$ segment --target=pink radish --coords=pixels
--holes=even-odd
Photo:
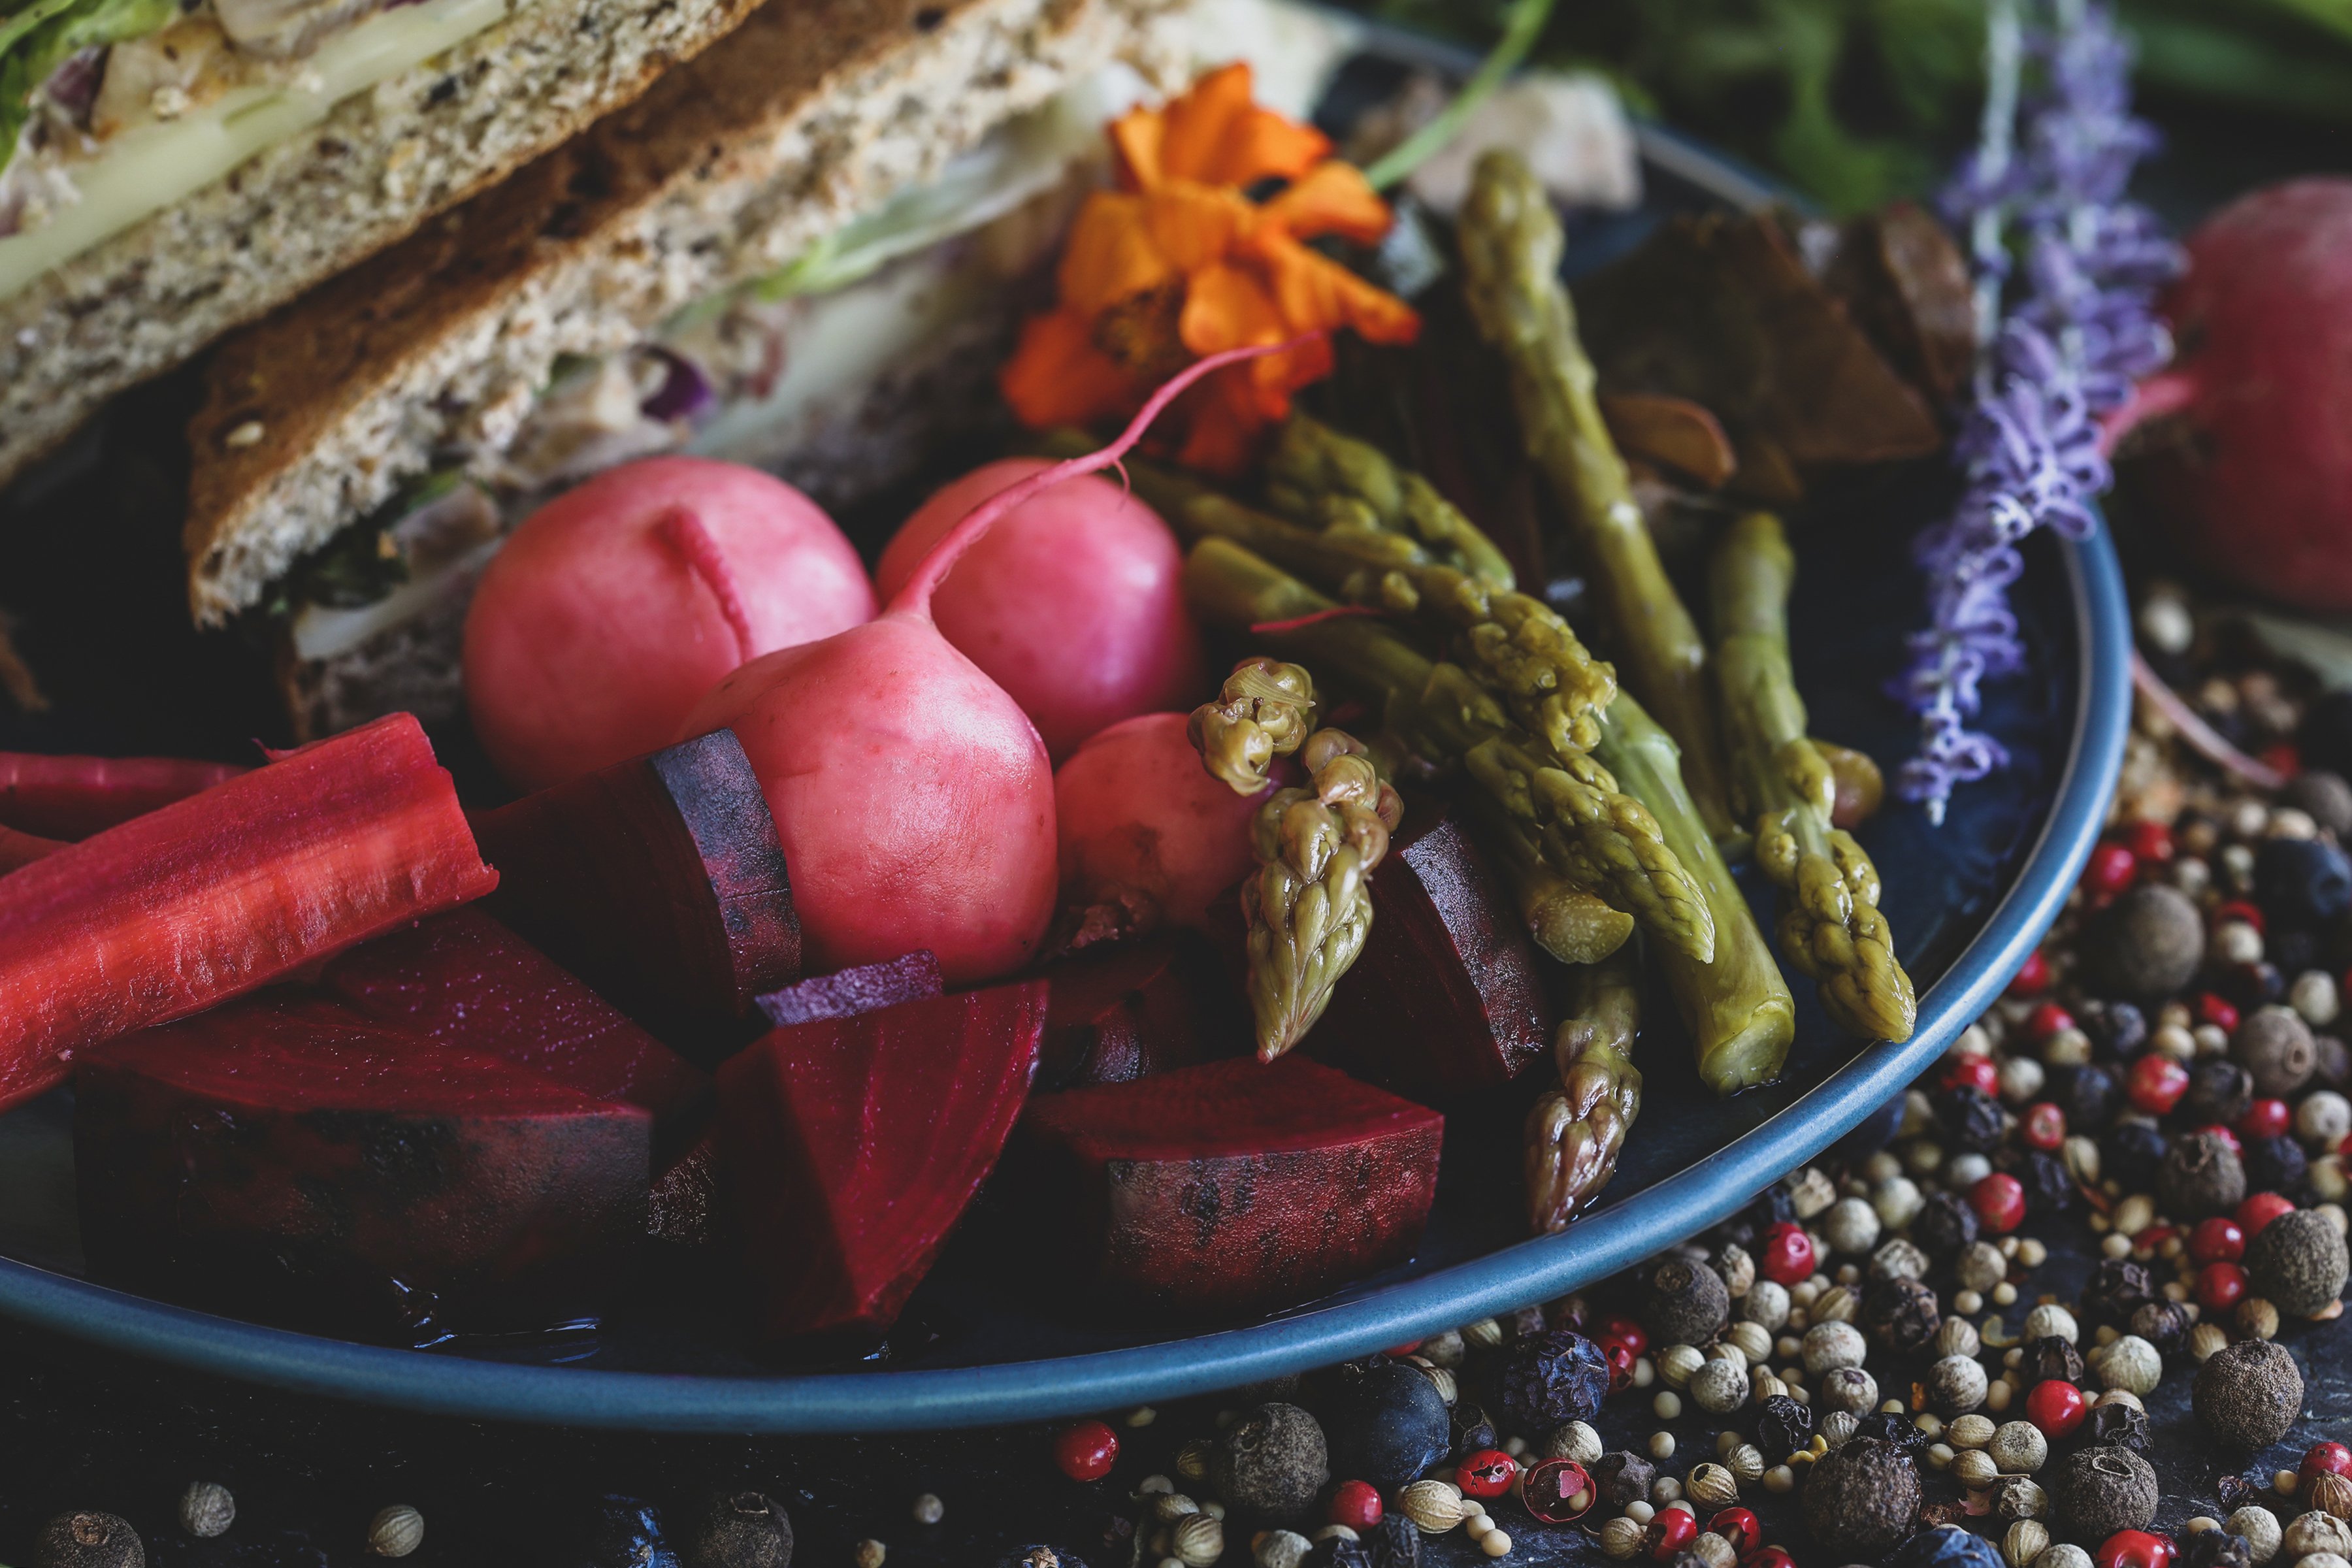
[[[519,528],[483,575],[465,626],[464,677],[473,725],[499,772],[519,790],[541,789],[669,744],[684,715],[727,673],[756,657],[832,635],[872,618],[876,599],[855,551],[824,510],[790,485],[752,468],[698,458],[668,456],[617,467],[547,503]]]
[[[1276,350],[1253,346],[1203,358],[1162,387],[1108,448],[1040,471],[979,504],[937,543],[876,619],[819,641],[766,655],[730,675],[692,711],[681,734],[732,726],[760,778],[783,845],[804,939],[816,967],[846,967],[929,948],[951,984],[1006,973],[1032,958],[1054,912],[1056,872],[1052,773],[1043,742],[1015,701],[940,635],[930,610],[940,582],[996,521],[1052,484],[1114,464],[1177,395],[1215,368]]]
[[[1081,476],[1044,489],[1010,513],[959,562],[936,595],[934,616],[940,633],[1008,692],[1030,717],[1057,764],[1099,731],[1132,715],[1185,704],[1204,694],[1199,640],[1181,590],[1181,552],[1171,530],[1149,506],[1106,479]],[[1044,459],[1013,457],[987,464],[935,492],[892,538],[877,568],[877,592],[888,598],[958,519],[988,496],[1048,468]]]
[[[2352,178],[2306,178],[2256,190],[2206,221],[2187,239],[2189,270],[2162,303],[2181,350],[2176,365],[2147,381],[2115,421],[2118,431],[2139,424],[2138,490],[2165,516],[2198,563],[2226,579],[2292,605],[2318,611],[2352,611]]]
[[[1234,888],[1253,867],[1250,820],[1273,784],[1255,796],[1244,796],[1208,773],[1188,735],[1189,715],[1165,711],[1123,721],[1086,741],[1055,775],[1063,903],[1067,907],[1097,911],[1123,935],[1167,925],[1202,927],[1213,900]]]

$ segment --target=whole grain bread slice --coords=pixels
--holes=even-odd
[[[1155,25],[1171,0],[769,0],[726,45],[669,76],[641,100],[403,242],[220,346],[190,431],[193,468],[186,539],[193,613],[208,625],[257,602],[274,577],[447,454],[502,451],[562,355],[610,353],[637,342],[678,308],[784,265],[850,217],[934,172],[1005,118],[1039,104],[1073,77],[1121,57],[1163,80]]]
[[[252,321],[385,246],[640,95],[674,64],[690,58],[741,23],[757,0],[518,0],[506,18],[439,58],[341,101],[317,125],[267,150],[221,179],[104,241],[0,302],[0,485],[67,438],[109,396],[185,361],[223,332]]]

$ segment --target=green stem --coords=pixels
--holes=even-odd
[[[1442,112],[1365,170],[1366,179],[1377,190],[1387,190],[1407,179],[1419,166],[1451,141],[1475,110],[1525,59],[1549,18],[1553,0],[1516,0],[1497,44]]]

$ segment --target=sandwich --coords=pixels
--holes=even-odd
[[[739,25],[755,0],[0,0],[0,484],[64,441],[109,395],[178,364],[224,331],[257,318],[576,133]]]
[[[1249,0],[770,0],[724,46],[671,74],[635,104],[374,258],[220,346],[188,430],[192,468],[185,536],[192,610],[200,625],[267,622],[296,734],[319,735],[398,708],[435,721],[459,711],[457,649],[471,584],[509,531],[548,496],[629,458],[677,450],[754,463],[797,483],[835,513],[911,477],[941,444],[981,428],[999,406],[992,380],[1022,316],[1050,291],[1051,255],[1079,198],[1108,174],[1104,123],[1133,103],[1179,88],[1203,63],[1261,58],[1261,91],[1308,102],[1343,50],[1344,25]]]

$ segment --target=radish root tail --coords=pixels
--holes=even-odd
[[[737,641],[739,662],[750,662],[758,653],[748,612],[738,581],[716,539],[690,509],[675,505],[664,512],[656,525],[663,540],[683,558],[689,569],[712,595]]]

